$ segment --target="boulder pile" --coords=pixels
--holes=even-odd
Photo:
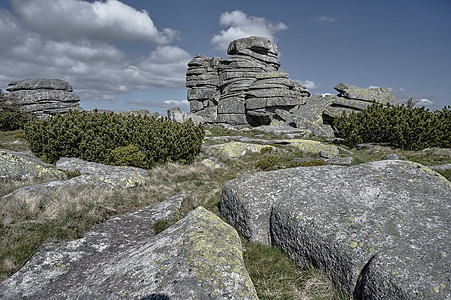
[[[254,36],[233,41],[229,44],[227,52],[230,56],[227,60],[215,57],[209,58],[199,55],[189,62],[186,77],[186,86],[191,89],[188,92],[188,100],[190,104],[190,109],[194,114],[202,116],[207,123],[218,123],[264,125],[270,124],[275,118],[276,109],[288,110],[305,103],[305,99],[310,96],[310,92],[299,82],[290,80],[288,74],[280,70],[280,63],[277,57],[278,53],[277,45],[266,38]]]
[[[3,94],[3,96],[0,100],[10,105],[17,105],[21,110],[34,113],[39,118],[45,118],[60,113],[64,113],[71,109],[81,110],[79,103],[80,97],[72,92],[73,90],[71,86],[68,82],[58,79],[28,79],[24,80],[11,82],[6,89],[9,93]]]

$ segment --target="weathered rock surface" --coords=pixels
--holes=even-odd
[[[224,156],[228,158],[237,158],[246,155],[246,154],[260,152],[261,148],[270,147],[273,149],[277,149],[275,147],[266,145],[254,144],[250,143],[234,142],[229,142],[227,143],[214,145],[206,147],[204,151],[207,155],[218,156]]]
[[[252,174],[225,183],[220,210],[235,227],[246,237],[255,242],[275,245],[285,251],[301,266],[310,260],[315,265],[324,269],[337,285],[359,299],[450,299],[451,255],[450,225],[451,205],[451,183],[430,169],[415,163],[403,161],[384,160],[350,167],[329,166],[298,168]]]
[[[200,125],[198,124],[203,123],[203,119],[201,117],[183,112],[179,107],[174,107],[176,108],[170,108],[167,112],[168,119],[175,122],[183,123],[189,120],[190,119],[196,125]]]
[[[280,63],[277,57],[278,53],[277,45],[266,38],[253,36],[241,39],[230,42],[227,53],[231,56],[227,59],[219,58],[209,58],[199,55],[189,62],[186,77],[186,85],[189,89],[188,94],[188,101],[190,101],[190,111],[196,115],[202,116],[207,123],[225,123],[237,125],[250,124],[270,124],[275,115],[274,110],[279,109],[289,110],[297,105],[303,104],[310,93],[301,83],[289,79],[288,74],[280,70]]]
[[[171,219],[179,209],[183,196],[176,196],[156,206],[145,208],[135,213],[119,216],[97,226],[81,239],[65,243],[42,245],[33,257],[15,274],[0,284],[0,298],[5,299],[25,298],[30,299],[173,299],[258,299],[252,283],[243,263],[240,239],[235,230],[212,213],[200,207],[188,214],[184,219],[157,235],[153,231],[152,227],[157,221]]]
[[[45,163],[36,157],[19,152],[4,149],[0,149],[0,178],[13,179],[18,179],[22,180],[27,179],[52,178],[59,177],[64,174],[52,165]]]
[[[1,101],[2,101],[10,105],[17,105],[21,110],[34,113],[39,118],[43,118],[60,113],[64,113],[72,109],[81,110],[79,103],[80,97],[72,92],[72,87],[68,82],[57,79],[27,79],[25,80],[11,82],[7,88],[10,93],[4,94]]]
[[[17,189],[11,193],[0,198],[0,200],[6,200],[10,197],[23,197],[21,198],[31,197],[37,193],[52,191],[59,189],[83,186],[94,186],[98,188],[112,190],[134,187],[145,182],[148,175],[148,171],[143,169],[126,166],[113,166],[90,162],[75,158],[62,158],[56,163],[56,167],[43,163],[38,159],[31,156],[23,156],[30,160],[18,160],[16,164],[12,164],[13,169],[10,169],[11,174],[26,174],[24,178],[32,177],[37,178],[44,176],[63,177],[66,171],[74,173],[78,171],[81,175],[66,180],[62,179],[29,186]]]

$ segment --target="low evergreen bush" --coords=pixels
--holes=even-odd
[[[9,105],[0,102],[0,131],[11,131],[21,129],[23,129],[25,124],[34,119],[33,114],[25,112],[20,110],[17,106],[13,105]]]
[[[402,105],[398,106],[375,103],[357,113],[346,114],[345,112],[334,120],[335,135],[340,138],[344,138],[344,144],[353,148],[356,144],[369,142],[384,143],[406,150],[418,150],[430,147],[451,147],[451,107],[444,107],[440,112],[439,110],[431,112],[423,107],[419,108],[407,107]]]
[[[161,163],[172,162],[191,163],[200,151],[205,131],[201,125],[195,126],[190,119],[183,124],[170,121],[166,118],[156,118],[145,116],[125,116],[113,113],[83,112],[73,110],[63,115],[57,115],[48,119],[35,121],[25,126],[26,137],[31,151],[48,163],[54,163],[61,157],[74,157],[95,162],[118,165],[130,165],[148,168]]]

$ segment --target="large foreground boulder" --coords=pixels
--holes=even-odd
[[[235,230],[212,213],[201,207],[189,213],[185,218],[156,236],[151,227],[159,220],[166,220],[173,217],[179,208],[183,197],[171,198],[155,207],[145,208],[135,213],[116,217],[96,227],[79,240],[63,243],[42,245],[31,259],[15,274],[0,284],[0,299],[7,299],[158,299],[258,299],[254,288],[243,263],[240,239]]]
[[[355,299],[450,299],[451,261],[451,222],[451,183],[442,176],[426,167],[411,162],[391,160],[386,160],[349,167],[330,166],[298,168],[252,174],[227,182],[224,187],[220,210],[235,227],[246,237],[255,242],[274,245],[284,250],[300,265],[310,262],[324,270],[342,290],[354,295]]]

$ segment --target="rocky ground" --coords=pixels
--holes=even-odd
[[[449,225],[451,186],[449,180],[423,165],[441,165],[439,172],[449,177],[451,149],[427,149],[423,151],[402,151],[379,145],[360,145],[358,149],[348,149],[324,139],[312,139],[304,132],[288,127],[231,127],[210,126],[207,131],[202,153],[192,166],[172,164],[150,170],[108,166],[64,158],[53,167],[25,153],[27,147],[19,140],[3,139],[0,154],[0,177],[4,184],[0,200],[4,209],[1,215],[2,244],[9,246],[0,253],[2,275],[19,270],[0,284],[0,298],[11,299],[26,297],[33,299],[87,298],[204,299],[310,299],[327,289],[327,283],[318,290],[308,291],[307,279],[300,275],[310,263],[331,278],[337,288],[325,294],[324,299],[344,299],[346,293],[357,299],[444,299],[450,298]],[[293,285],[278,275],[270,280],[258,278],[266,270],[251,255],[258,243],[275,246],[286,252],[298,266]],[[20,257],[14,257],[15,243],[31,243],[28,234],[34,233],[33,245]],[[278,280],[286,285],[273,286]],[[282,274],[291,273],[287,266]],[[50,242],[73,239],[67,242]]]

